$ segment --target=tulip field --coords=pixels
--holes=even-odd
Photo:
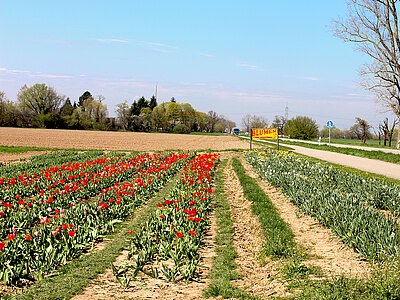
[[[117,240],[116,234],[121,233],[120,244],[102,270],[61,298],[69,298],[81,294],[82,298],[113,298],[115,293],[122,297],[162,297],[158,294],[135,293],[143,287],[143,291],[175,287],[176,299],[186,299],[180,290],[196,283],[202,288],[194,299],[207,297],[242,298],[264,295],[273,295],[284,298],[292,284],[298,294],[310,292],[316,286],[311,279],[303,285],[290,283],[302,272],[311,272],[312,268],[302,264],[312,256],[295,238],[294,225],[282,217],[262,185],[274,186],[286,202],[313,219],[319,225],[334,234],[338,246],[357,254],[370,264],[397,261],[400,254],[400,185],[365,174],[346,171],[328,164],[313,161],[290,152],[263,149],[243,152],[192,151],[172,150],[145,152],[82,150],[48,152],[14,164],[0,166],[0,278],[1,286],[0,297],[12,294],[7,288],[20,286],[22,294],[38,283],[62,276],[67,267],[102,250],[98,243],[111,244]],[[236,274],[234,260],[255,248],[262,252],[253,254],[261,259],[251,263],[265,265],[265,279],[255,283],[257,292],[276,288],[276,292],[253,294],[234,285],[249,274]],[[254,245],[258,240],[245,241],[235,232],[258,232],[265,237],[256,237],[275,245]],[[108,288],[114,291],[95,296],[84,290],[95,279],[103,282],[100,288]],[[248,228],[236,228],[235,221],[239,220],[258,219]],[[318,285],[329,280],[329,270],[322,276],[317,272],[313,275]],[[207,247],[212,248],[213,256],[206,266],[202,251]],[[357,287],[359,293],[372,290],[375,280]],[[287,255],[272,255],[283,244],[288,247]],[[380,284],[379,291],[383,293],[397,284],[384,286]],[[338,285],[345,292],[349,289],[342,279]],[[246,211],[241,210],[240,201],[248,201]],[[296,273],[295,277],[287,277],[288,270]],[[107,281],[99,275],[109,272]],[[210,235],[215,244],[205,242]],[[275,280],[279,282],[275,287],[268,286]],[[328,290],[337,285],[329,281]],[[253,170],[262,178],[257,181],[255,176]],[[394,279],[385,275],[387,280]]]
[[[126,279],[128,270],[132,271],[131,277],[135,277],[139,271],[156,278],[163,276],[167,281],[175,281],[180,279],[189,280],[193,279],[197,267],[200,261],[199,249],[208,225],[207,217],[211,209],[212,194],[211,183],[219,154],[203,154],[195,157],[184,167],[179,180],[165,201],[157,205],[158,209],[153,217],[137,232],[129,232],[133,237],[128,258],[132,258],[133,263],[128,266],[121,267],[116,272],[117,278],[123,275]],[[158,263],[153,268],[153,264],[156,259]],[[125,284],[130,281],[125,279]]]
[[[281,152],[272,150],[248,152],[245,156],[249,163],[256,169],[260,176],[264,178],[273,185],[278,186],[282,191],[299,209],[313,217],[325,226],[332,229],[339,239],[369,260],[384,260],[391,256],[395,257],[400,254],[400,233],[399,226],[395,218],[400,215],[400,189],[398,185],[391,185],[372,178],[368,179],[359,175],[352,174],[320,163],[316,163],[287,152]],[[390,215],[385,215],[382,211],[389,211]]]
[[[21,279],[37,280],[81,254],[83,250],[113,230],[114,225],[128,216],[132,210],[140,206],[152,195],[195,154],[187,152],[163,152],[155,154],[140,154],[124,155],[120,153],[111,153],[104,155],[96,152],[81,154],[67,152],[50,154],[17,167],[6,167],[1,170],[0,187],[0,236],[2,240],[0,244],[0,279],[6,283],[15,282]]]

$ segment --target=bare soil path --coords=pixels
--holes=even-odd
[[[12,128],[0,127],[0,144],[7,146],[23,146],[73,149],[71,148],[82,149],[116,150],[139,151],[150,151],[174,149],[191,150],[207,149],[220,150],[239,148],[240,149],[246,149],[249,147],[247,141],[240,140],[235,137],[229,135],[223,136],[197,135],[157,133],[121,132],[99,131],[61,130],[22,128]]]
[[[15,163],[19,163],[21,159],[28,159],[33,156],[40,155],[46,153],[46,151],[27,151],[29,152],[24,152],[19,154],[9,153],[0,153],[0,162],[3,163],[7,164],[9,163],[13,164]]]
[[[232,218],[234,225],[233,245],[239,257],[235,261],[238,273],[244,277],[233,282],[234,285],[244,290],[248,291],[251,295],[266,298],[274,296],[277,297],[282,297],[290,295],[286,292],[285,283],[280,278],[278,268],[279,262],[273,261],[265,262],[261,261],[260,255],[264,241],[264,238],[260,222],[258,221],[258,217],[253,214],[251,207],[252,203],[246,199],[241,186],[239,180],[232,167],[231,160],[229,158],[228,165],[224,172],[225,186],[225,191],[227,195],[227,200],[230,205],[232,214]],[[233,154],[237,157],[241,154]]]

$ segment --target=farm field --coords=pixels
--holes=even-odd
[[[173,149],[195,150],[204,149],[222,150],[227,149],[248,149],[248,143],[231,136],[187,135],[174,134],[154,133],[118,132],[94,131],[64,130],[39,129],[17,128],[12,128],[0,127],[0,144],[6,146],[17,146],[40,147],[67,149],[84,149],[113,150],[142,151],[151,151]]]
[[[192,141],[191,149],[166,144],[166,149],[158,139],[167,136],[179,138],[181,145],[186,145],[185,139],[191,140],[192,136],[153,134],[153,150],[138,152],[143,145],[138,144],[134,150],[123,147],[118,151],[60,151],[25,157],[29,160],[0,168],[0,296],[21,299],[109,299],[122,298],[187,299],[224,298],[249,299],[269,299],[273,297],[305,299],[320,299],[341,298],[362,299],[395,298],[400,296],[399,260],[400,242],[398,219],[400,215],[400,188],[398,184],[369,176],[350,173],[323,163],[317,163],[288,152],[260,149],[251,152],[225,151],[201,152],[204,143]],[[211,149],[230,149],[228,137],[217,136]],[[96,149],[99,144],[88,139],[85,147],[73,146],[80,149]],[[47,141],[45,147],[62,147]],[[232,138],[246,149],[248,144]],[[69,144],[65,135],[63,143]]]

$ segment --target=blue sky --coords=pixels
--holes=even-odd
[[[243,116],[248,113],[264,116],[271,122],[275,115],[284,115],[286,103],[289,108],[289,116],[306,115],[316,120],[321,128],[330,118],[338,128],[347,128],[354,124],[354,117],[364,117],[374,126],[385,117],[381,108],[359,84],[359,68],[369,59],[334,36],[330,29],[332,19],[346,15],[346,0],[226,1],[61,1],[18,1],[0,0],[0,88],[10,100],[16,100],[19,89],[25,84],[46,83],[75,102],[86,89],[94,95],[105,95],[110,115],[114,115],[115,105],[126,100],[130,104],[141,96],[152,97],[158,81],[158,103],[174,97],[180,102],[190,102],[195,109],[205,112],[213,110],[240,124]]]

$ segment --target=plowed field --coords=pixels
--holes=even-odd
[[[126,132],[83,131],[73,130],[30,129],[26,128],[10,128],[0,127],[0,145],[13,146],[47,147],[51,148],[80,149],[116,150],[139,151],[149,151],[173,149],[192,150],[200,150],[207,149],[220,150],[238,148],[244,149],[249,147],[248,143],[231,136],[186,135],[180,134],[148,133]]]

